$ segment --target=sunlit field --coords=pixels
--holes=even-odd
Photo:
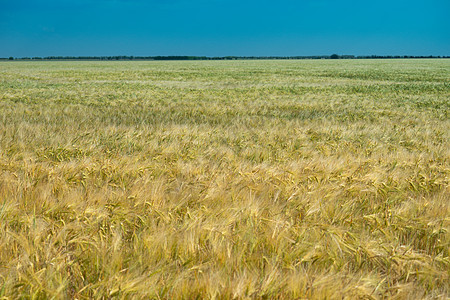
[[[0,62],[0,298],[68,299],[135,298],[193,299],[197,298],[356,299],[409,299],[450,297],[450,117],[450,60],[336,60],[129,62]]]

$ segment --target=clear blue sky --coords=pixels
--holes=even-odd
[[[379,1],[285,0],[271,1],[257,0],[147,0],[43,0],[39,1],[13,0],[0,0],[0,57],[46,56],[59,55],[65,56],[110,55],[191,55],[224,56],[228,55],[251,56],[329,55],[333,53],[363,55],[450,55],[450,0],[383,0]]]

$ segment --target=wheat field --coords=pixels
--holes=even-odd
[[[195,299],[448,299],[450,295],[450,163],[450,59],[422,60],[336,60],[125,62],[0,62],[0,299]]]

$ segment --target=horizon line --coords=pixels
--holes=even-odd
[[[282,59],[286,60],[291,59],[403,59],[426,58],[450,58],[448,55],[348,55],[332,54],[330,55],[310,55],[278,56],[274,55],[264,56],[247,56],[249,55],[241,56],[232,55],[222,56],[207,56],[185,55],[158,55],[146,56],[138,55],[140,56],[128,55],[84,55],[76,56],[72,55],[60,56],[32,56],[16,57],[12,56],[6,57],[0,57],[1,61],[7,60],[11,61],[12,60],[259,60],[266,59],[273,60]]]

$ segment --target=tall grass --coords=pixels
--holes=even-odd
[[[408,299],[449,297],[450,257],[449,158],[450,60],[359,60],[353,61],[83,62],[0,62],[0,298],[275,298],[327,298]]]

